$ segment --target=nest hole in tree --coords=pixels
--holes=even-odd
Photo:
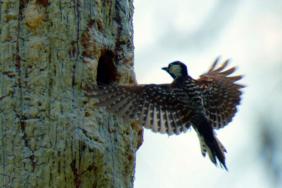
[[[116,67],[114,61],[114,53],[111,51],[107,50],[103,52],[102,53],[98,61],[97,76],[97,84],[100,85],[106,85],[111,84],[117,80],[117,72]]]

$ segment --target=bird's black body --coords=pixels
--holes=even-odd
[[[182,101],[187,104],[186,108],[193,108],[193,113],[191,113],[191,120],[190,122],[195,130],[202,139],[201,147],[210,149],[209,155],[213,163],[217,164],[217,159],[223,165],[226,170],[227,168],[225,162],[225,157],[224,155],[225,149],[222,149],[220,145],[215,138],[214,131],[210,123],[205,116],[204,111],[203,105],[202,92],[200,86],[198,86],[196,82],[193,78],[189,76],[186,65],[179,61],[172,62],[167,68],[162,68],[166,71],[174,78],[172,85],[179,89],[178,96],[182,96],[178,99]],[[172,66],[177,66],[181,69],[180,74],[176,74],[170,67]],[[202,154],[205,155],[205,153]]]
[[[223,127],[231,121],[237,110],[236,106],[240,103],[241,89],[243,86],[234,82],[241,79],[241,76],[228,76],[235,71],[235,67],[224,70],[229,61],[224,62],[223,65],[216,69],[218,58],[211,67],[208,72],[202,75],[196,80],[189,76],[186,65],[179,61],[171,62],[168,67],[164,67],[163,70],[167,71],[174,79],[171,84],[155,84],[131,86],[126,86],[112,85],[98,88],[94,87],[87,92],[87,96],[92,96],[99,99],[98,105],[104,106],[109,110],[128,120],[138,120],[141,125],[156,132],[171,134],[178,134],[184,132],[192,126],[197,133],[199,138],[202,152],[204,156],[208,153],[209,157],[214,164],[220,163],[226,170],[225,157],[224,153],[226,152],[224,147],[216,137],[214,129],[218,129]]]

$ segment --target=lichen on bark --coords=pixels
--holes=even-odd
[[[133,29],[132,24],[133,4],[132,0],[99,0],[95,1],[87,0],[40,1],[36,0],[3,0],[0,4],[0,151],[0,187],[133,187],[135,160],[135,154],[142,141],[142,132],[137,128],[115,117],[101,109],[97,109],[91,99],[85,98],[83,91],[84,86],[88,84],[95,84],[98,76],[101,82],[113,83],[111,82],[134,84],[135,80],[133,69]]]

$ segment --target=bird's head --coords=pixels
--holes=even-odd
[[[179,61],[175,61],[171,63],[167,66],[169,67],[163,67],[162,69],[166,71],[175,79],[179,78],[180,77],[184,77],[188,76],[187,69],[186,65],[183,63]]]

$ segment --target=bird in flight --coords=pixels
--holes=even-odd
[[[200,142],[201,150],[203,156],[208,155],[210,159],[215,165],[219,164],[227,170],[225,159],[225,154],[226,150],[222,144],[217,138],[214,130],[222,128],[228,124],[232,119],[237,111],[237,106],[239,105],[242,92],[241,89],[245,86],[235,83],[243,77],[240,75],[234,76],[230,75],[235,72],[236,67],[227,68],[229,61],[228,59],[218,67],[219,58],[217,58],[208,71],[200,76],[199,79],[193,79],[188,73],[186,65],[179,61],[172,62],[167,67],[161,68],[171,75],[173,82],[169,84],[122,85],[95,85],[88,88],[86,92],[87,96],[96,98],[98,100],[97,105],[106,107],[106,109],[113,113],[118,115],[128,121],[137,121],[143,126],[150,129],[154,132],[165,133],[169,135],[176,134],[176,135],[186,131],[192,126],[197,133]]]

